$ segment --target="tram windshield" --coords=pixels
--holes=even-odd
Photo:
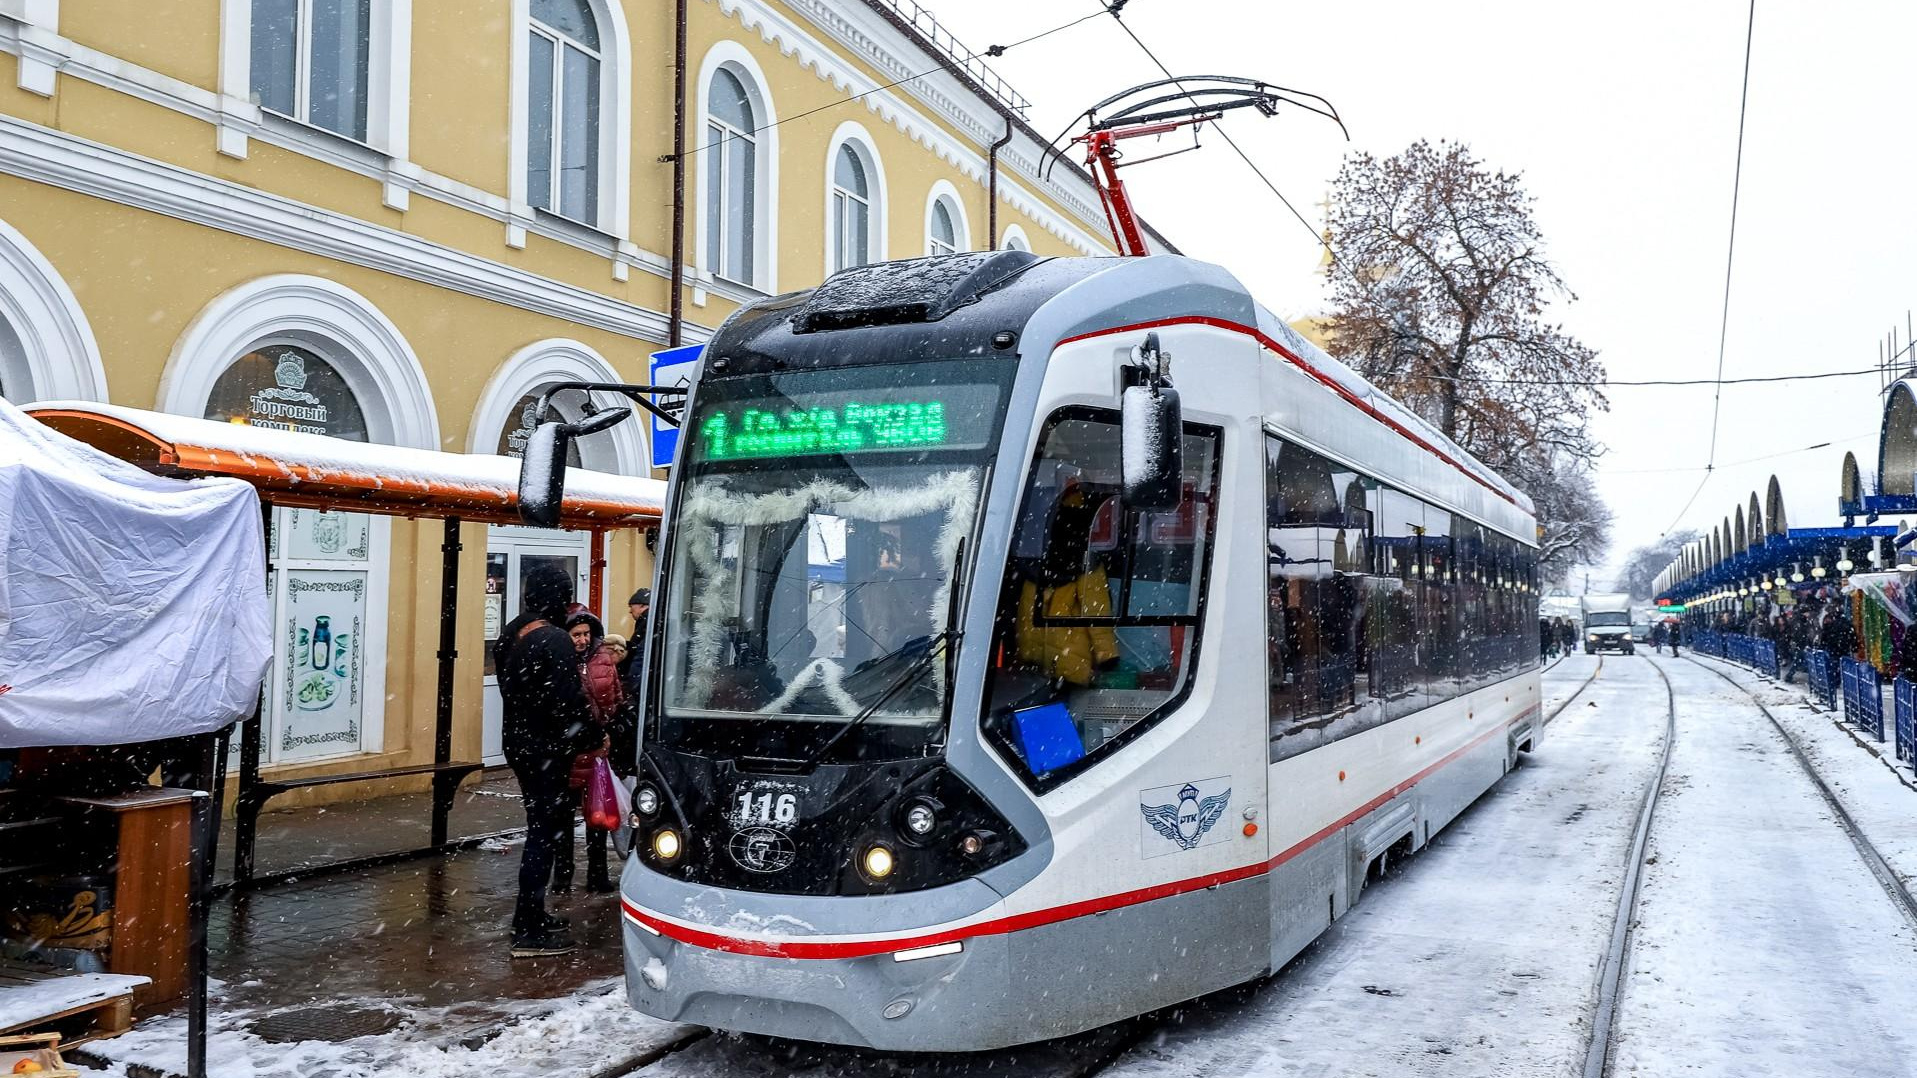
[[[943,745],[947,702],[947,627],[999,425],[1007,363],[968,360],[898,366],[833,369],[709,380],[701,387],[682,455],[687,470],[672,527],[663,633],[662,704],[653,738],[689,749],[795,761],[899,758],[933,753]]]

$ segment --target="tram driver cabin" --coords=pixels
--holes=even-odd
[[[1418,848],[1500,778],[1540,735],[1534,513],[1523,494],[1259,307],[1224,269],[1182,258],[1062,259],[984,252],[847,269],[813,290],[764,300],[732,316],[709,344],[692,390],[668,502],[646,670],[634,847],[621,882],[630,1000],[646,1014],[721,1028],[890,1049],[964,1052],[1057,1037],[1155,1009],[1275,971],[1346,911],[1384,860]],[[563,460],[564,425],[538,433],[521,489],[551,491],[538,462]]]

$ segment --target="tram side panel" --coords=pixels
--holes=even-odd
[[[1525,663],[1523,579],[1524,549],[1511,534],[1526,532],[1527,515],[1439,457],[1365,414],[1283,357],[1268,352],[1263,388],[1271,462],[1272,657],[1270,883],[1273,969],[1290,960],[1357,900],[1371,866],[1390,851],[1417,849],[1493,786],[1508,769],[1518,742],[1533,740],[1539,701],[1537,673]],[[1346,665],[1342,684],[1322,671],[1286,673],[1286,654],[1306,638],[1337,634],[1336,627],[1313,625],[1303,632],[1283,621],[1308,602],[1291,589],[1341,577],[1332,587],[1365,589],[1366,609],[1357,631],[1367,646],[1339,657]],[[1416,588],[1434,572],[1472,590],[1468,605],[1459,592],[1394,604],[1393,589]],[[1502,637],[1484,640],[1481,658],[1456,639],[1455,616]],[[1465,550],[1475,559],[1468,571],[1448,561]]]
[[[1168,1005],[1258,977],[1268,971],[1269,901],[1262,646],[1265,626],[1261,590],[1232,583],[1262,577],[1263,467],[1258,448],[1258,416],[1244,412],[1242,402],[1255,399],[1256,348],[1241,335],[1200,326],[1174,326],[1158,331],[1177,368],[1185,422],[1220,433],[1212,550],[1197,657],[1186,697],[1140,736],[1072,781],[1038,797],[1058,853],[1041,875],[1005,899],[1010,917],[1050,922],[1014,934],[1010,946],[1010,985],[1035,1022],[1060,1035]],[[1113,400],[1117,373],[1140,334],[1087,339],[1056,350],[1047,371],[1040,414]]]

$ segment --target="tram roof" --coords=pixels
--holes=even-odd
[[[28,406],[27,413],[58,432],[154,472],[181,477],[226,476],[250,481],[265,499],[279,505],[339,509],[411,517],[449,518],[516,525],[519,460],[505,456],[453,453],[376,444],[83,401],[55,401]],[[661,517],[666,484],[657,480],[569,467],[560,526],[603,529],[651,524]]]
[[[1181,315],[1137,327],[1195,322],[1245,333],[1382,425],[1502,500],[1533,516],[1536,508],[1526,495],[1411,410],[1311,343],[1259,303],[1227,269],[1181,256],[1040,258],[1024,252],[971,252],[874,264],[839,271],[817,287],[752,303],[729,318],[709,346],[709,354],[724,356],[729,374],[843,364],[849,352],[830,330],[858,332],[868,351],[894,362],[995,354],[994,336],[1010,326],[1026,326],[1051,300],[1092,279],[1138,274],[1135,284],[1121,285],[1108,308],[1088,324],[1075,323],[1060,339],[1064,342],[1131,326],[1125,316],[1144,309],[1160,312],[1186,305]],[[1128,294],[1146,304],[1120,300]]]

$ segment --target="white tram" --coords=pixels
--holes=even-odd
[[[720,1028],[889,1049],[971,1051],[1066,1035],[1262,976],[1286,962],[1347,909],[1385,858],[1417,849],[1503,775],[1540,734],[1534,519],[1526,497],[1263,310],[1224,269],[1182,258],[1052,259],[1004,251],[868,266],[739,311],[711,341],[686,412],[650,640],[634,853],[621,879],[629,995],[643,1013]]]

